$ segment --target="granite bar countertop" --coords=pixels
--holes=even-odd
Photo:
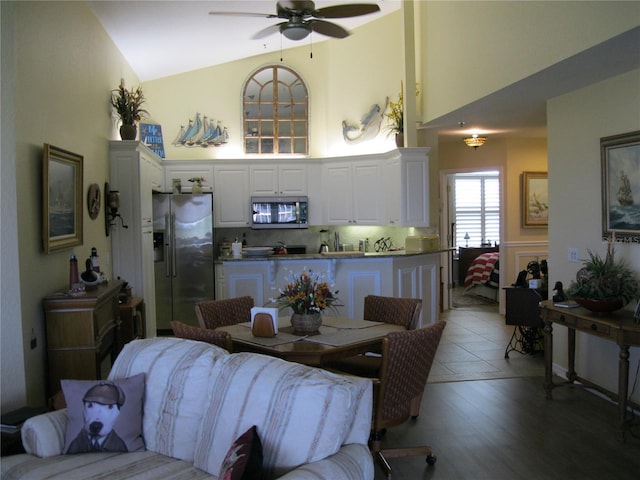
[[[266,256],[250,256],[244,255],[240,258],[226,257],[218,257],[214,263],[231,262],[264,261],[280,261],[303,260],[330,259],[354,259],[373,258],[377,259],[389,257],[406,257],[424,255],[438,254],[450,251],[450,249],[441,250],[426,252],[408,252],[404,250],[389,251],[383,252],[360,252],[356,251],[319,253],[297,254],[274,254]]]

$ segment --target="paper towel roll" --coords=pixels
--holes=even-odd
[[[241,258],[242,254],[242,244],[239,242],[233,242],[232,245],[232,249],[233,257],[236,258]]]

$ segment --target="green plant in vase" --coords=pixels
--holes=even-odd
[[[640,298],[640,283],[634,272],[627,266],[623,260],[616,260],[613,244],[615,236],[608,243],[605,259],[588,249],[589,259],[584,261],[583,266],[576,274],[576,280],[572,282],[567,290],[568,295],[581,305],[595,312],[605,313],[620,309],[634,299]]]
[[[127,90],[124,85],[124,81],[121,81],[119,87],[111,91],[111,103],[121,123],[120,132],[122,140],[135,140],[137,132],[136,124],[146,115],[148,115],[148,111],[141,107],[146,101],[140,85],[135,89]]]

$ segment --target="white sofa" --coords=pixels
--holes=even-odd
[[[265,478],[367,480],[374,479],[373,461],[367,443],[371,425],[372,403],[372,386],[370,380],[343,376],[266,356],[246,353],[229,354],[224,350],[205,343],[173,338],[156,338],[134,341],[125,346],[113,365],[108,379],[127,378],[142,372],[146,374],[142,430],[146,449],[140,452],[63,454],[67,409],[52,412],[29,419],[22,428],[23,444],[27,453],[1,458],[2,480],[51,478],[78,479],[100,478],[119,479],[216,479],[224,457],[235,438],[255,424],[263,446]]]

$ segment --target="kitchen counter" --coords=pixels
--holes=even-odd
[[[243,256],[242,258],[224,257],[218,257],[215,261],[216,265],[225,262],[241,262],[252,261],[283,260],[289,261],[292,260],[316,260],[337,259],[344,260],[374,258],[378,259],[388,257],[408,257],[422,255],[438,254],[450,251],[450,248],[441,250],[426,252],[408,252],[403,250],[380,252],[366,252],[364,253],[356,251],[319,253],[274,255],[264,256]]]
[[[337,291],[342,305],[336,306],[337,314],[353,318],[363,318],[363,300],[366,295],[375,295],[423,299],[423,309],[419,324],[427,324],[437,320],[441,306],[440,294],[441,254],[450,251],[446,249],[429,252],[408,252],[403,250],[380,252],[337,252],[259,256],[245,256],[239,259],[220,258],[215,261],[216,279],[216,298],[232,298],[247,295],[252,296],[255,305],[264,305],[271,301],[290,280],[292,272],[307,270],[316,272],[331,285],[332,291]]]

